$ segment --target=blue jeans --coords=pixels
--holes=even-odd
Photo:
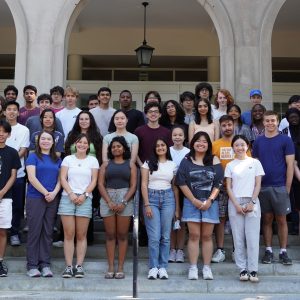
[[[167,268],[168,264],[169,255],[170,247],[170,236],[172,225],[172,221],[175,211],[175,201],[174,194],[172,189],[160,190],[148,189],[149,203],[152,210],[153,218],[148,218],[145,214],[145,209],[144,212],[144,216],[146,228],[148,236],[149,262],[149,268]]]

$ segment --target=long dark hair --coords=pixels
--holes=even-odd
[[[170,155],[170,150],[168,146],[168,144],[165,138],[157,138],[154,143],[153,145],[153,149],[151,157],[147,162],[149,167],[150,173],[151,175],[153,172],[158,170],[158,165],[159,161],[158,160],[158,156],[156,152],[156,146],[158,141],[163,141],[165,144],[167,148],[166,157],[167,160],[172,160],[171,153]]]
[[[162,108],[162,115],[159,122],[162,126],[169,128],[171,128],[173,124],[171,124],[170,118],[167,111],[167,106],[170,102],[171,103],[175,106],[176,113],[175,124],[184,124],[184,119],[185,115],[184,111],[178,102],[174,100],[169,100],[165,102]]]
[[[236,109],[239,113],[240,117],[239,115],[238,122],[238,126],[241,127],[243,125],[241,117],[241,109],[237,104],[233,104],[227,107],[227,114],[229,114],[229,113],[232,108],[236,108]]]
[[[116,142],[120,143],[123,147],[124,148],[123,159],[126,160],[130,159],[131,155],[130,149],[124,137],[122,136],[117,136],[113,138],[108,147],[107,154],[107,155],[110,160],[114,159],[114,157],[112,153],[112,146],[114,142]]]
[[[86,135],[89,142],[89,143],[93,143],[96,153],[96,157],[99,163],[103,162],[102,161],[102,137],[99,130],[97,126],[93,115],[88,111],[82,111],[77,115],[75,123],[72,129],[69,133],[67,139],[65,143],[65,151],[66,155],[70,155],[71,153],[71,147],[78,139],[78,137],[81,133],[81,129],[79,123],[79,119],[82,114],[86,114],[89,116],[90,120],[90,125],[87,131]]]
[[[41,127],[44,129],[43,121],[44,117],[47,112],[51,112],[53,117],[53,132],[56,131],[56,116],[53,110],[49,108],[47,108],[43,110],[40,116],[40,119]]]
[[[39,142],[40,142],[40,139],[43,133],[45,133],[51,136],[53,141],[53,143],[50,149],[49,155],[51,159],[53,162],[57,162],[57,161],[59,158],[56,153],[55,148],[55,138],[53,133],[48,131],[42,130],[38,135],[37,139],[35,152],[37,156],[40,160],[43,160],[43,157],[42,150],[41,150]]]
[[[194,158],[192,159],[196,160],[195,156],[195,152],[194,145],[197,140],[201,137],[204,137],[206,140],[208,144],[208,148],[205,154],[203,159],[203,163],[205,166],[209,166],[213,165],[213,160],[214,156],[212,153],[212,143],[209,136],[206,132],[200,131],[201,132],[197,132],[193,137],[190,143],[190,153],[186,155],[189,159]]]
[[[195,110],[195,123],[199,125],[201,124],[201,118],[200,114],[198,110],[198,106],[201,101],[205,102],[208,106],[208,110],[207,115],[208,124],[211,124],[213,121],[212,114],[212,110],[210,101],[208,99],[204,99],[205,98],[201,99],[198,99],[200,100],[196,101],[194,106]]]

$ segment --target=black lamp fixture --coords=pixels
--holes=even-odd
[[[147,2],[143,2],[142,4],[144,7],[144,37],[143,44],[135,50],[137,57],[139,66],[142,67],[149,67],[150,65],[153,52],[155,49],[147,44],[146,37],[146,7],[150,4]]]

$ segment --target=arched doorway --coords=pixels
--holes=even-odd
[[[67,53],[69,60],[67,81],[76,85],[83,94],[95,93],[101,84],[111,86],[114,93],[113,98],[117,99],[118,92],[125,87],[131,89],[136,99],[142,99],[145,91],[155,88],[161,92],[164,100],[170,98],[178,99],[178,94],[185,90],[193,90],[196,82],[209,80],[214,82],[215,87],[219,87],[220,77],[220,48],[218,35],[222,34],[221,26],[215,27],[211,14],[217,21],[216,10],[212,10],[207,2],[192,0],[183,1],[177,0],[151,1],[147,11],[147,40],[155,49],[151,67],[147,69],[138,69],[134,50],[141,44],[143,36],[143,8],[140,1],[100,0],[90,0],[74,10],[76,18],[72,17],[70,22],[72,23]]]

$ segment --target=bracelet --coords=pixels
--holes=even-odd
[[[121,202],[125,207],[127,206],[128,202],[127,201],[123,199]]]

